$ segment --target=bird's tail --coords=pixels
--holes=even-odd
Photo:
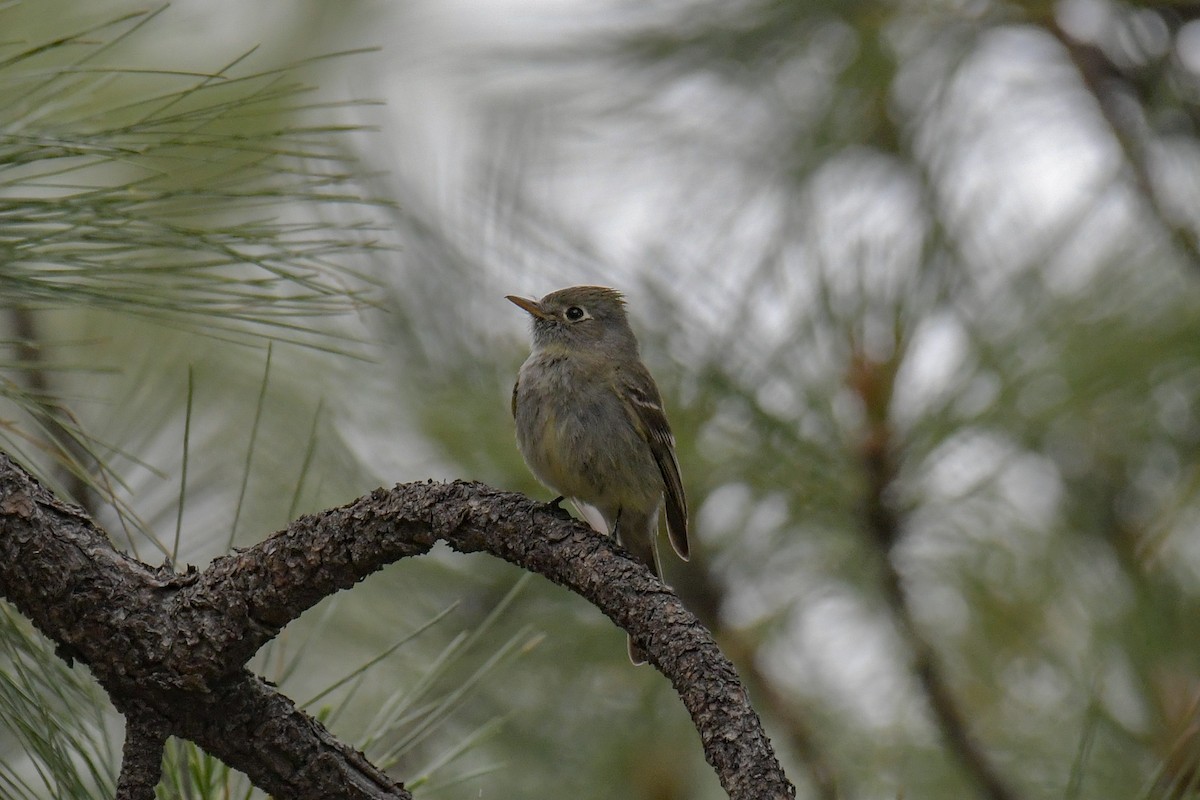
[[[614,527],[617,540],[637,560],[646,565],[657,578],[661,576],[657,549],[658,519],[658,508],[648,515],[633,514],[623,508]],[[646,664],[646,654],[630,637],[628,641],[628,651],[631,662],[636,665]]]

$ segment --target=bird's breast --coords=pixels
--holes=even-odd
[[[518,385],[517,420],[518,444],[524,458],[539,480],[560,494],[599,506],[611,505],[615,499],[623,500],[633,493],[653,493],[655,488],[647,485],[646,474],[656,475],[648,448],[630,422],[622,401],[604,375],[595,376],[564,358],[544,355],[540,360],[531,358],[522,369]]]

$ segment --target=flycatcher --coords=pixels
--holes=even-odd
[[[687,507],[672,435],[656,383],[640,359],[638,344],[627,318],[623,296],[614,289],[595,286],[576,286],[555,291],[536,301],[511,295],[506,298],[532,316],[532,352],[522,366],[511,398],[518,445],[522,456],[538,480],[562,496],[570,498],[595,528],[598,522],[655,575],[660,576],[656,544],[660,509],[665,507],[669,540],[681,559],[688,559]],[[629,656],[635,664],[645,663],[645,654],[630,639]]]

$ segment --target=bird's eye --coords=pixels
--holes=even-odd
[[[582,320],[585,316],[586,312],[580,306],[571,306],[565,310],[565,317],[568,321],[575,322]]]

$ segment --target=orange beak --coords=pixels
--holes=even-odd
[[[505,298],[513,303],[537,319],[548,319],[549,317],[536,301],[522,297],[509,295]]]

